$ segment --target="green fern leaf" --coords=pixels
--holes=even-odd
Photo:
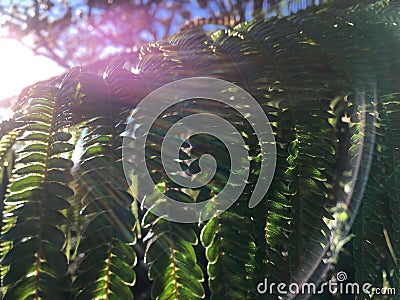
[[[76,293],[76,299],[88,299],[104,297],[108,299],[134,299],[130,286],[134,285],[136,278],[133,268],[136,263],[136,255],[132,247],[136,240],[133,230],[135,225],[135,220],[130,208],[132,201],[132,197],[127,191],[128,187],[122,169],[121,160],[121,139],[120,134],[123,130],[118,124],[124,117],[118,108],[114,109],[110,99],[103,98],[103,107],[96,113],[99,117],[89,119],[84,126],[83,147],[79,169],[78,189],[82,204],[81,217],[83,217],[85,225],[83,229],[77,249],[78,256],[83,255],[83,259],[79,260],[75,278],[71,287]],[[82,99],[87,107],[100,100],[89,93],[85,83],[93,87],[99,84],[103,85],[103,91],[106,83],[87,75],[80,75],[81,81],[83,77],[81,92],[88,97]],[[86,118],[90,118],[94,114],[85,108],[82,115]]]
[[[3,283],[5,290],[4,299],[48,298],[55,297],[59,299],[64,299],[68,288],[67,267],[66,257],[63,252],[65,237],[59,226],[65,223],[65,218],[61,211],[70,205],[65,199],[74,193],[67,185],[71,179],[68,167],[50,163],[73,148],[69,141],[70,135],[62,131],[67,114],[61,111],[58,105],[57,90],[49,86],[37,86],[34,93],[44,95],[48,98],[32,98],[26,114],[18,119],[23,125],[18,141],[24,145],[17,151],[12,180],[6,196],[1,240],[3,244],[2,255]]]

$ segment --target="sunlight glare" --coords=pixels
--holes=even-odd
[[[54,62],[43,56],[36,56],[31,49],[24,46],[16,40],[0,38],[0,100],[14,96],[19,94],[23,88],[38,81],[47,79],[60,74],[65,70],[60,67]],[[2,114],[6,113],[1,111]]]
[[[8,108],[4,108],[0,107],[0,122],[4,120],[8,120],[12,118],[13,114],[12,110]]]

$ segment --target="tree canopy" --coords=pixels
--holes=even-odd
[[[135,54],[141,46],[147,43],[165,39],[178,31],[184,23],[197,17],[234,16],[239,21],[249,20],[257,16],[264,16],[289,13],[310,6],[329,2],[325,0],[236,0],[232,1],[218,0],[177,1],[163,0],[66,0],[62,1],[50,0],[27,0],[15,2],[0,2],[0,12],[1,36],[19,39],[39,54],[45,55],[64,67],[70,67],[78,65],[88,65],[116,52],[122,52]]]

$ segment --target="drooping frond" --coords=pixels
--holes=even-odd
[[[59,299],[64,299],[69,286],[67,274],[67,262],[63,250],[65,237],[60,228],[65,222],[65,217],[62,213],[70,204],[65,200],[73,195],[73,191],[67,186],[72,177],[69,173],[72,165],[71,161],[63,157],[64,153],[71,151],[74,146],[68,142],[72,136],[62,129],[68,124],[68,113],[64,112],[59,104],[56,89],[48,86],[37,86],[31,95],[27,112],[17,120],[21,125],[21,132],[18,138],[19,147],[17,151],[13,174],[5,201],[5,207],[3,213],[3,223],[1,240],[2,244],[2,268],[5,272],[2,281],[5,292],[4,299],[21,299],[30,298],[34,299],[55,297]]]
[[[88,111],[82,111],[83,118],[89,118],[84,123],[82,153],[80,158],[78,183],[82,187],[78,190],[82,206],[81,215],[84,225],[78,247],[78,265],[72,287],[77,299],[90,299],[104,297],[108,299],[134,299],[130,286],[134,285],[136,276],[133,267],[136,263],[136,255],[132,246],[135,242],[136,238],[134,233],[135,219],[131,210],[132,197],[128,192],[128,186],[123,173],[121,159],[121,147],[122,139],[120,135],[124,129],[125,120],[120,108],[115,106],[109,97],[111,93],[98,94],[103,97],[94,117],[86,115]],[[84,86],[91,80],[96,80],[96,84],[103,84],[99,88],[103,91],[107,90],[107,82],[85,74],[81,74],[81,98],[75,99],[83,101],[88,105],[101,99],[94,97],[87,89],[96,85]]]
[[[198,236],[195,225],[189,224],[182,224],[163,219],[163,216],[158,216],[147,210],[142,219],[143,230],[147,233],[143,240],[146,244],[145,256],[144,261],[149,267],[148,272],[149,279],[153,281],[151,291],[151,297],[155,299],[203,299],[205,294],[202,283],[204,279],[203,272],[198,263],[195,247],[198,243]],[[163,169],[163,165],[161,161],[161,143],[167,128],[174,116],[171,111],[164,114],[155,123],[147,139],[147,146],[145,161],[141,161],[133,167],[134,172],[133,177],[136,182],[132,187],[138,190],[142,188],[139,183],[145,175],[144,168],[148,168],[156,187],[164,192],[162,196],[156,191],[148,193],[142,204],[156,211],[167,202],[166,197],[170,197],[184,203],[194,202],[192,195],[188,194],[177,185],[172,182]],[[181,150],[179,155],[186,155]],[[140,114],[137,122],[140,124]],[[173,209],[166,206],[166,210]]]
[[[400,143],[399,127],[395,125],[400,122],[400,99],[399,94],[384,96],[383,103],[383,115],[382,117],[384,129],[384,149],[383,149],[385,160],[385,190],[388,201],[385,201],[386,205],[384,220],[384,233],[388,251],[391,257],[388,269],[394,271],[392,283],[397,292],[400,288],[400,229],[398,220],[400,211],[400,193],[398,188],[400,185],[400,151],[399,147]]]

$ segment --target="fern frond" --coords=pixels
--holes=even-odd
[[[382,168],[383,162],[378,151],[373,158],[372,169],[360,207],[352,229],[355,236],[353,240],[354,246],[354,255],[356,271],[356,282],[363,283],[368,282],[376,286],[382,286],[383,281],[382,276],[381,262],[385,244],[386,244],[383,233],[382,216],[383,196],[382,192],[384,176],[384,171]]]
[[[400,289],[400,226],[398,221],[400,213],[400,192],[398,187],[400,186],[400,134],[399,127],[395,124],[399,124],[400,118],[400,99],[399,94],[386,96],[382,101],[383,103],[383,114],[384,138],[383,136],[385,148],[383,150],[385,158],[385,194],[388,199],[388,206],[386,210],[386,227],[389,234],[389,251],[393,257],[394,262],[390,269],[393,269],[393,284],[396,291]]]
[[[208,283],[211,291],[211,299],[224,299],[228,298],[235,299],[245,299],[249,293],[254,289],[247,266],[251,263],[251,254],[253,251],[251,247],[252,239],[251,233],[252,225],[249,216],[243,216],[242,213],[247,207],[239,206],[235,204],[233,207],[219,215],[212,218],[207,222],[202,230],[201,237],[202,244],[206,249],[206,256],[209,263],[207,268],[209,279]]]
[[[397,288],[399,275],[398,256],[398,230],[394,221],[398,219],[398,205],[397,178],[399,159],[395,146],[398,141],[397,130],[393,125],[399,117],[398,98],[397,94],[383,96],[378,106],[380,119],[376,129],[376,140],[368,180],[366,184],[361,204],[353,227],[354,237],[354,255],[356,271],[356,281],[360,283],[368,282],[375,286],[385,286],[385,277],[391,287]],[[368,131],[374,130],[373,123],[367,120],[367,131],[362,135],[367,136],[372,134]],[[355,134],[352,139],[356,146],[360,139],[360,134]],[[364,300],[364,294],[358,298]]]
[[[8,133],[4,135],[0,138],[0,181],[4,187],[0,195],[0,199],[2,199],[2,204],[4,199],[6,189],[5,189],[8,184],[8,180],[5,180],[5,177],[8,177],[13,165],[12,152],[12,148],[19,134],[19,130],[13,130]]]
[[[232,76],[230,60],[226,56],[215,50],[215,46],[202,30],[197,29],[193,29],[174,35],[169,42],[172,47],[174,59],[179,62],[180,68],[180,77],[202,76],[206,76],[218,78],[223,78],[227,81],[231,75]],[[233,78],[230,80],[234,81]]]
[[[1,238],[2,244],[2,269],[6,271],[2,281],[5,290],[4,299],[47,298],[55,297],[59,299],[64,299],[68,288],[67,263],[63,250],[65,238],[59,227],[65,223],[65,218],[61,211],[69,207],[69,203],[65,199],[73,195],[73,191],[67,186],[71,179],[69,164],[59,163],[67,160],[61,157],[74,148],[69,142],[71,135],[62,129],[68,123],[67,113],[61,110],[58,104],[57,90],[49,86],[43,85],[35,87],[34,94],[39,95],[30,99],[26,114],[18,119],[24,126],[17,140],[22,144],[16,154],[16,159],[10,186],[5,200],[4,221]]]
[[[166,198],[156,192],[147,194],[142,205],[147,206],[151,205],[150,211],[147,211],[142,220],[142,227],[147,233],[144,239],[146,246],[144,262],[149,266],[148,275],[149,279],[153,281],[151,291],[151,297],[155,299],[202,299],[205,295],[202,283],[204,279],[203,271],[197,262],[195,247],[198,243],[198,238],[195,225],[174,223],[152,213],[153,209],[160,212],[159,207],[166,204]],[[160,117],[153,125],[153,129],[148,136],[145,161],[134,166],[134,175],[139,183],[143,174],[143,167],[148,169],[157,188],[162,189],[165,196],[184,203],[193,202],[193,196],[182,190],[178,185],[173,183],[165,173],[161,160],[161,144],[167,129],[174,123],[170,122],[180,116],[172,109]],[[135,190],[142,187],[134,185]],[[179,154],[184,155],[182,149]],[[140,125],[140,116],[137,121]],[[167,206],[165,213],[169,210]]]
[[[208,200],[207,209],[212,212],[212,218],[205,222],[202,228],[200,238],[205,251],[205,255],[208,262],[207,269],[209,290],[211,294],[209,299],[243,299],[250,297],[255,288],[253,275],[254,265],[254,244],[253,225],[248,207],[248,201],[251,191],[251,184],[247,185],[244,191],[237,201],[226,211],[222,212],[220,207],[224,200],[216,200],[218,195],[224,197],[221,191],[229,184],[229,177],[231,168],[230,153],[221,142],[213,137],[198,135],[190,138],[189,142],[193,147],[190,152],[191,158],[197,161],[202,154],[207,153],[217,154],[218,166],[214,178],[206,185],[199,189],[196,199],[197,203]],[[213,110],[222,116],[237,128],[239,132],[247,133],[252,136],[248,123],[229,107],[224,107],[220,112],[217,105]],[[260,149],[252,149],[255,155]],[[192,162],[191,166],[196,164]]]
[[[134,232],[135,219],[130,209],[133,198],[127,191],[128,187],[122,170],[121,157],[121,134],[123,130],[119,124],[125,117],[120,115],[120,110],[114,107],[111,99],[103,98],[103,106],[96,112],[99,117],[90,118],[85,124],[83,140],[83,150],[79,167],[80,176],[78,182],[82,205],[81,217],[85,219],[85,224],[78,247],[78,254],[83,255],[83,259],[79,261],[72,287],[76,293],[76,299],[89,299],[100,297],[120,299],[134,299],[130,286],[134,285],[136,276],[133,268],[136,263],[136,255],[132,247],[136,239]],[[89,92],[89,97],[84,100],[88,106],[96,101],[97,97],[91,98]],[[81,89],[85,91],[84,84]]]
[[[151,292],[152,299],[203,299],[205,295],[202,283],[204,276],[202,271],[197,262],[196,254],[193,247],[198,243],[198,239],[192,225],[186,224],[179,224],[164,220],[160,218],[156,218],[148,213],[144,220],[144,229],[150,226],[148,236],[143,240],[147,242],[145,257],[145,263],[149,265],[149,279],[153,281]],[[182,195],[180,201],[186,196]],[[175,193],[175,197],[179,193]]]
[[[277,122],[276,136],[278,144],[278,156],[277,175],[282,179],[270,187],[278,190],[270,190],[268,197],[274,197],[267,206],[268,212],[267,227],[279,234],[279,244],[271,235],[273,245],[268,245],[275,257],[271,265],[279,265],[281,269],[281,277],[287,269],[292,271],[293,280],[308,278],[314,271],[313,265],[322,259],[320,243],[327,245],[329,230],[322,218],[330,218],[327,208],[331,205],[328,199],[328,187],[333,181],[332,170],[334,162],[335,146],[336,142],[333,137],[333,128],[329,122],[329,107],[333,91],[325,85],[325,81],[332,82],[337,75],[331,70],[321,68],[315,57],[324,57],[323,51],[316,44],[305,40],[295,23],[287,20],[277,18],[248,24],[245,30],[239,30],[244,40],[252,40],[256,50],[264,56],[264,76],[266,85],[262,90],[267,97],[259,101],[265,106],[278,107],[275,118]],[[289,248],[289,258],[292,264],[289,269],[283,262],[288,260],[284,256],[285,248]],[[317,74],[317,79],[303,84],[305,78],[310,78]],[[314,145],[315,140],[323,143],[323,147],[316,149]],[[285,241],[289,235],[290,245],[285,245]],[[256,51],[246,49],[250,54]],[[293,215],[288,211],[292,206]],[[311,274],[301,273],[311,271]],[[289,182],[288,188],[284,183]],[[319,128],[318,132],[314,128]]]
[[[255,267],[253,271],[253,288],[266,277],[269,282],[289,282],[289,262],[285,253],[289,245],[288,236],[290,230],[289,220],[291,219],[290,212],[290,204],[287,197],[289,193],[286,176],[282,170],[287,169],[287,152],[285,144],[287,143],[285,133],[290,127],[290,123],[280,122],[280,111],[279,104],[286,99],[286,93],[278,87],[277,80],[279,75],[267,50],[263,47],[262,42],[268,33],[260,29],[252,22],[236,26],[234,29],[214,34],[215,47],[227,54],[232,62],[230,66],[235,67],[245,80],[243,84],[259,102],[272,125],[277,143],[277,163],[275,175],[265,199],[252,213],[252,218],[254,222],[255,248]],[[256,136],[245,129],[248,137],[244,138],[249,148],[249,156],[251,160],[251,170],[258,170],[259,166],[257,162],[260,154],[257,150],[258,141]],[[248,180],[250,189],[247,194],[251,193],[251,188],[257,180],[257,174],[252,174]],[[252,63],[256,61],[264,67],[255,69]],[[235,48],[235,43],[242,46]],[[277,121],[280,127],[277,128]]]

